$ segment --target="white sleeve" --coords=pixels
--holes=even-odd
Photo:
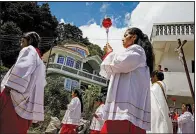
[[[98,120],[103,120],[104,114],[104,105],[100,107],[98,112],[95,114],[98,116]]]
[[[137,48],[129,50],[129,51],[122,53],[116,54],[112,52],[105,58],[100,67],[100,75],[106,78],[109,78],[111,74],[122,73],[127,73],[133,70],[134,70],[141,65],[145,65],[146,63],[146,58],[145,53],[143,49],[144,48],[138,47]]]
[[[78,99],[77,98],[73,98],[69,104],[67,105],[68,109],[68,110],[72,111],[76,108],[78,103]]]
[[[190,115],[187,114],[183,114],[179,117],[178,117],[177,121],[178,119],[178,124],[182,124],[186,123],[190,121]]]
[[[11,88],[21,93],[24,93],[26,90],[29,84],[31,78],[31,74],[32,74],[36,67],[36,52],[27,47],[28,48],[23,48],[20,53],[18,58],[15,64],[11,70],[6,84],[4,85]]]

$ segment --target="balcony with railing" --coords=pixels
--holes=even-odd
[[[177,38],[183,38],[189,41],[192,41],[194,38],[194,29],[195,27],[194,22],[188,22],[184,23],[166,23],[154,24],[153,27],[150,39],[151,39],[151,41],[167,40],[170,41],[176,41]]]
[[[69,76],[72,77],[79,79],[80,79],[91,82],[92,83],[99,84],[97,85],[107,86],[107,80],[104,78],[90,73],[74,68],[64,65],[56,63],[49,63],[48,68],[48,73],[52,73],[52,72],[64,74]]]

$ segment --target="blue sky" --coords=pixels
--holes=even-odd
[[[154,23],[159,23],[194,22],[194,2],[48,2],[50,6],[52,14],[56,16],[58,20],[64,19],[65,23],[72,23],[81,29],[82,33],[83,33],[83,37],[88,37],[90,42],[99,45],[102,49],[106,43],[106,30],[100,24],[106,14],[109,17],[113,18],[113,26],[109,30],[109,42],[115,52],[119,52],[123,51],[122,40],[124,33],[128,27],[138,27],[146,34],[150,37],[152,29]],[[40,4],[41,2],[37,3]]]
[[[100,25],[102,20],[105,16],[110,17],[112,18],[114,25],[112,25],[119,28],[127,26],[127,24],[125,20],[125,18],[129,18],[130,16],[129,14],[134,10],[139,3],[140,2],[47,2],[49,3],[52,14],[56,16],[59,21],[63,18],[66,23],[72,23],[78,27],[84,25],[91,24],[96,22],[96,24]],[[40,2],[37,4],[41,4],[45,2]]]

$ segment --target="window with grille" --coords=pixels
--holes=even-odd
[[[81,61],[76,61],[75,67],[76,69],[80,69],[81,67]]]
[[[66,59],[62,56],[59,56],[57,62],[57,63],[62,64],[64,63],[64,59]]]
[[[72,80],[72,84],[71,89],[78,88],[79,86],[79,82],[75,80]]]
[[[74,65],[74,59],[71,57],[67,57],[66,66],[73,67]]]
[[[71,91],[72,81],[71,79],[67,78],[65,80],[64,86],[66,90]]]

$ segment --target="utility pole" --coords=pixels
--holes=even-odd
[[[50,50],[47,63],[46,68],[46,73],[47,75],[47,71],[48,67],[51,54],[52,50],[52,49],[56,44],[57,46],[57,43],[59,39],[58,37],[51,43]]]

